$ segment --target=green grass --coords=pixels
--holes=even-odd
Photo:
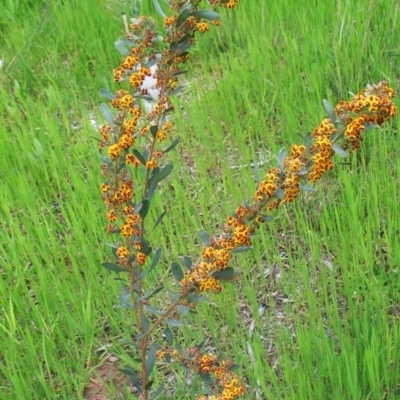
[[[117,339],[129,333],[128,314],[114,309],[119,291],[118,283],[99,266],[109,255],[104,208],[100,200],[99,156],[88,117],[101,101],[97,93],[100,87],[115,88],[111,72],[120,59],[112,44],[123,31],[119,12],[130,10],[130,3],[104,0],[98,2],[6,0],[0,11],[0,56],[5,62],[0,72],[1,198],[0,261],[0,399],[80,399],[93,369],[103,361],[95,349],[108,344],[117,355],[124,353]],[[308,194],[275,214],[276,219],[254,238],[254,251],[236,256],[233,264],[239,272],[238,284],[228,284],[220,295],[201,305],[197,319],[201,329],[181,331],[182,340],[189,346],[209,336],[211,345],[240,364],[249,389],[246,399],[391,399],[400,399],[400,280],[399,217],[400,169],[398,143],[399,119],[382,129],[369,131],[360,151],[349,159],[351,164],[339,166],[316,185],[318,194]],[[251,198],[255,188],[254,171],[248,164],[271,155],[263,170],[275,165],[273,154],[301,139],[297,134],[312,130],[324,116],[322,98],[334,103],[384,78],[399,92],[400,6],[396,0],[317,2],[290,0],[284,4],[254,0],[241,3],[234,12],[222,12],[222,26],[199,38],[185,83],[185,93],[175,118],[177,136],[183,137],[177,151],[171,154],[176,169],[156,197],[152,218],[165,206],[169,212],[161,227],[150,237],[155,247],[164,246],[162,279],[169,279],[168,263],[187,253],[195,259],[199,256],[199,228],[216,234],[228,214],[245,198]],[[189,398],[182,372],[174,398]],[[155,12],[147,5],[143,12]]]

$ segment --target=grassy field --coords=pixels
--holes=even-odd
[[[100,161],[89,114],[101,122],[99,88],[115,89],[111,70],[121,61],[113,43],[123,33],[120,12],[130,13],[131,2],[120,0],[3,0],[0,9],[0,138],[1,193],[0,210],[0,399],[81,399],[92,372],[111,353],[120,356],[124,351],[117,339],[129,333],[128,315],[113,308],[119,292],[118,283],[100,265],[108,256],[105,210],[100,198]],[[237,255],[233,263],[238,272],[238,283],[225,286],[222,293],[199,307],[198,329],[181,331],[182,341],[188,346],[210,337],[210,344],[242,366],[242,375],[248,385],[247,399],[400,400],[400,224],[399,211],[400,181],[399,118],[382,129],[369,131],[360,150],[317,183],[318,193],[308,194],[277,212],[274,219],[254,240],[254,251]],[[154,218],[164,205],[169,213],[151,239],[155,247],[163,245],[164,274],[156,279],[169,279],[168,264],[186,253],[196,259],[200,253],[198,229],[216,234],[227,215],[256,189],[252,161],[263,161],[262,171],[275,166],[273,154],[301,139],[297,134],[309,132],[325,117],[322,101],[325,97],[333,104],[384,78],[400,93],[400,5],[397,0],[329,1],[289,0],[285,2],[242,1],[234,12],[222,12],[222,26],[199,38],[185,82],[185,93],[175,114],[176,136],[183,137],[177,152],[171,154],[176,169],[155,200]],[[190,399],[183,372],[175,382],[174,399]],[[143,13],[156,15],[148,0],[144,0]],[[117,398],[117,390],[111,382],[109,399]],[[108,347],[106,354],[96,350]]]

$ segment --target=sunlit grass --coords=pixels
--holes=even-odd
[[[81,398],[93,367],[102,362],[96,348],[112,344],[111,352],[121,354],[117,338],[128,335],[127,314],[113,309],[118,293],[118,283],[99,266],[109,254],[104,211],[99,192],[100,179],[98,151],[90,136],[96,135],[87,118],[99,104],[98,88],[113,87],[111,71],[120,59],[112,44],[123,31],[119,12],[130,8],[123,2],[27,2],[8,0],[0,15],[3,67],[0,71],[1,162],[0,299],[0,397],[6,399]],[[242,365],[250,399],[398,399],[400,395],[399,263],[400,257],[398,212],[400,171],[397,122],[381,130],[369,131],[361,150],[350,158],[350,165],[340,165],[317,185],[318,194],[309,194],[286,208],[254,240],[254,251],[236,256],[234,265],[240,273],[237,284],[228,284],[221,295],[200,306],[198,318],[205,330],[181,332],[187,346],[209,337],[210,343]],[[164,281],[169,263],[185,253],[197,258],[201,244],[196,233],[200,228],[215,234],[228,214],[256,189],[251,162],[265,160],[262,170],[275,165],[273,154],[314,128],[324,116],[323,97],[334,103],[373,82],[385,79],[399,92],[399,6],[396,1],[334,2],[322,5],[304,1],[270,4],[262,0],[241,3],[233,13],[223,12],[221,27],[199,39],[176,115],[177,133],[183,141],[172,156],[176,170],[162,186],[152,213],[155,219],[165,205],[169,215],[151,238],[155,247],[163,244]],[[183,373],[174,398],[189,398]]]

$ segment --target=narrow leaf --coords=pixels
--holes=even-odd
[[[304,191],[312,192],[316,193],[314,192],[317,192],[317,190],[313,188],[306,186],[300,185],[300,189]]]
[[[175,89],[170,92],[169,95],[171,97],[178,94],[182,91],[183,87],[182,85],[178,85]]]
[[[121,55],[125,56],[129,55],[129,50],[126,48],[124,43],[119,39],[114,43],[116,48]]]
[[[186,256],[184,256],[183,261],[184,264],[186,268],[190,271],[191,271],[192,267],[192,261],[190,257]]]
[[[187,315],[189,311],[189,307],[180,305],[177,306],[178,311],[182,316],[186,316]]]
[[[112,263],[111,263],[106,262],[101,264],[103,267],[111,271],[117,272],[121,272],[125,271],[125,269],[119,265]]]
[[[151,135],[152,135],[154,139],[158,131],[158,126],[154,125],[153,124],[150,128]]]
[[[170,328],[168,327],[167,326],[164,330],[164,334],[166,338],[167,344],[170,346],[172,346],[173,342],[173,334]]]
[[[279,199],[282,200],[284,197],[284,191],[282,189],[278,189],[274,192],[274,196]]]
[[[139,214],[144,220],[147,215],[148,211],[149,211],[150,201],[146,199],[143,199],[142,202],[142,207],[139,212]]]
[[[190,10],[187,8],[185,8],[180,14],[178,17],[176,24],[177,28],[178,27],[184,23],[190,15]]]
[[[251,246],[241,246],[236,248],[231,251],[232,254],[236,254],[248,251],[253,249],[253,247]]]
[[[153,3],[158,13],[164,18],[168,17],[167,16],[162,9],[158,2],[158,0],[153,0]]]
[[[136,204],[135,208],[134,206],[133,214],[135,214],[139,213],[139,212],[143,206],[143,204],[141,203],[137,203],[139,204]]]
[[[155,355],[156,352],[159,347],[156,343],[153,343],[149,351],[146,361],[146,377],[148,378],[150,375],[152,371],[156,360]]]
[[[343,158],[348,156],[348,154],[339,144],[335,143],[333,144],[333,148],[336,154]]]
[[[149,390],[152,386],[154,381],[153,380],[149,380],[151,381],[148,381],[146,385],[146,389]]]
[[[213,21],[219,19],[219,14],[211,10],[198,10],[191,13],[190,14],[190,15],[195,17],[204,19],[209,21]]]
[[[181,321],[169,319],[166,319],[165,321],[167,325],[168,325],[172,327],[180,327],[184,325],[185,324]]]
[[[304,144],[306,148],[306,152],[309,157],[310,152],[310,148],[312,144],[312,139],[311,132],[307,132],[305,136],[304,137]]]
[[[303,166],[298,173],[299,176],[307,175],[308,173],[308,169],[304,166]]]
[[[152,269],[156,266],[160,258],[162,250],[162,249],[161,245],[155,252],[153,258],[152,257],[152,262],[149,268]]]
[[[146,311],[150,313],[150,314],[161,315],[159,316],[164,315],[165,315],[165,311],[159,310],[151,306],[147,305],[144,306],[144,307]]]
[[[219,271],[213,273],[212,276],[219,280],[224,280],[231,279],[234,275],[234,268],[230,267],[227,267],[226,269]]]
[[[269,216],[265,215],[260,218],[265,222],[269,222],[273,221],[274,217],[267,215]]]
[[[171,172],[173,168],[173,164],[171,163],[169,163],[163,168],[157,176],[157,180],[156,178],[157,183],[160,182],[166,178]]]
[[[124,369],[120,369],[121,372],[127,376],[133,385],[137,390],[139,394],[142,392],[142,387],[138,376],[136,372],[130,366],[126,365]]]
[[[181,140],[179,136],[177,139],[175,139],[169,147],[163,151],[163,153],[167,153],[175,148],[180,141]]]
[[[100,108],[106,120],[110,125],[114,125],[114,120],[113,122],[114,117],[110,109],[107,104],[103,103],[101,103],[100,106]]]
[[[153,394],[152,392],[152,396],[151,394],[150,400],[154,400],[162,393],[164,389],[164,385],[162,383]]]
[[[157,226],[159,225],[166,214],[166,211],[164,211],[157,219],[154,224],[153,229],[153,230],[156,229]]]
[[[142,315],[141,320],[141,322],[143,333],[146,333],[149,329],[149,322],[148,318],[144,315]]]
[[[336,126],[337,121],[337,117],[334,109],[330,103],[325,99],[323,99],[323,104],[325,109],[328,116],[331,120],[334,125]]]
[[[210,374],[201,373],[199,374],[200,376],[202,381],[206,384],[211,385],[212,383],[212,379]]]
[[[180,284],[180,281],[183,279],[184,275],[180,266],[177,262],[173,261],[171,264],[171,270],[174,277],[177,283]]]
[[[188,72],[184,70],[180,70],[172,74],[173,78],[174,77],[185,74]]]
[[[141,164],[145,165],[146,164],[146,160],[140,152],[136,149],[132,149],[132,153],[141,163]]]
[[[210,245],[210,237],[207,232],[203,231],[205,230],[200,230],[199,233],[200,236],[204,245],[207,247],[211,246]]]
[[[278,156],[276,158],[279,166],[282,171],[284,171],[285,167],[284,169],[283,162],[286,157],[287,157],[288,153],[287,149],[283,148],[280,152]]]
[[[114,93],[113,93],[106,89],[102,88],[101,90],[100,88],[99,94],[108,99],[113,100],[116,98]]]
[[[145,299],[149,299],[159,292],[164,289],[163,285],[159,286],[157,288],[148,290],[145,294],[138,299],[138,301],[141,301]]]

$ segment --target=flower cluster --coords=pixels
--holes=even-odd
[[[211,396],[209,400],[232,400],[237,398],[244,394],[245,390],[244,386],[239,381],[236,375],[230,369],[233,365],[228,361],[218,362],[217,356],[210,354],[204,354],[196,360],[197,364],[196,369],[200,374],[212,374],[216,378],[217,382],[222,388],[221,394]],[[207,398],[204,396],[198,396],[196,400],[201,400]]]
[[[391,100],[395,94],[393,89],[389,87],[386,81],[382,81],[376,85],[369,86],[358,94],[350,101],[342,101],[334,108],[337,115],[339,122],[347,126],[344,132],[347,141],[343,144],[343,148],[347,149],[351,152],[360,147],[360,144],[365,127],[371,125],[381,125],[397,114],[397,109]]]
[[[229,216],[222,235],[217,239],[211,238],[210,245],[203,249],[201,261],[194,265],[190,271],[186,271],[184,278],[180,282],[182,292],[187,291],[191,287],[200,292],[212,291],[219,294],[222,288],[217,278],[219,272],[228,268],[228,263],[233,252],[240,247],[247,247],[251,245],[251,237],[260,224],[268,219],[265,214],[285,203],[294,202],[301,190],[301,179],[316,183],[324,173],[335,168],[332,159],[335,153],[335,143],[343,137],[344,141],[341,147],[337,145],[339,149],[353,150],[358,148],[364,131],[369,124],[381,125],[396,114],[397,110],[391,101],[394,96],[394,91],[383,81],[376,85],[370,86],[355,96],[353,100],[347,102],[341,101],[335,108],[337,115],[335,122],[330,118],[324,119],[314,130],[303,145],[292,145],[288,156],[284,157],[279,167],[270,169],[265,176],[259,183],[255,195],[255,201],[251,204],[242,204],[233,215]]]

